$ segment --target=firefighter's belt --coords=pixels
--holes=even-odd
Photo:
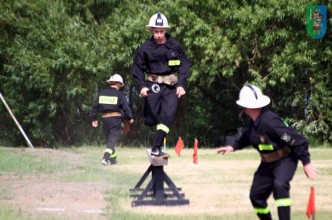
[[[288,156],[291,150],[290,150],[288,146],[284,147],[278,150],[271,153],[264,154],[260,154],[261,156],[262,161],[265,162],[274,162],[279,160]]]
[[[178,82],[178,78],[176,74],[174,73],[167,75],[159,75],[151,74],[147,74],[147,80],[161,84],[162,83],[170,85],[174,85]]]
[[[105,112],[102,114],[102,118],[105,118],[117,116],[121,116],[123,115],[119,112]]]

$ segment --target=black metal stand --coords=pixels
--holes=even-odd
[[[137,197],[137,200],[132,201],[132,206],[151,205],[184,205],[189,204],[189,200],[184,198],[184,194],[179,192],[182,188],[177,188],[172,181],[164,171],[162,166],[154,166],[151,164],[139,181],[133,189],[130,189],[131,197]],[[147,185],[145,189],[140,188],[143,183],[150,173],[152,173],[152,178]],[[164,181],[168,186],[170,188],[164,188]],[[136,194],[140,192],[142,194]]]

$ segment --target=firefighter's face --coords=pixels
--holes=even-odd
[[[241,115],[242,114],[244,113],[248,115],[247,111],[246,113],[247,109],[247,108],[242,107]]]
[[[151,30],[153,37],[157,44],[162,44],[166,42],[166,29],[164,28],[151,28]]]
[[[242,112],[249,116],[250,117],[255,109],[243,108],[242,107]]]

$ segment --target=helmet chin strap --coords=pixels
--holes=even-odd
[[[258,97],[257,94],[255,90],[252,86],[253,85],[245,85],[252,90],[255,96],[255,97],[257,101]]]

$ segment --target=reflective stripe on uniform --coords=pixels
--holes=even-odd
[[[179,66],[181,62],[179,61],[181,60],[169,60],[168,63],[169,66]]]
[[[267,150],[272,150],[270,151],[274,150],[274,149],[273,145],[269,144],[259,144],[258,146],[260,151]]]
[[[113,151],[112,149],[108,148],[106,148],[104,152],[108,153],[112,155]]]
[[[107,148],[106,147],[105,152],[110,154],[110,158],[116,158],[117,157],[117,153],[115,152],[113,152],[113,150],[109,148]]]
[[[279,207],[291,206],[291,199],[289,198],[282,198],[280,199],[276,199],[275,202],[276,202],[276,206]]]
[[[170,131],[169,127],[165,126],[167,125],[162,124],[158,124],[157,126],[157,130],[162,130],[167,133],[169,133],[169,129]]]
[[[287,121],[283,120],[284,125],[287,127],[289,127],[289,123],[288,125]]]
[[[265,207],[267,208],[254,208],[255,213],[258,214],[268,214],[270,211],[269,207]]]
[[[100,96],[99,99],[99,104],[117,104],[118,102],[118,97],[114,96]]]

